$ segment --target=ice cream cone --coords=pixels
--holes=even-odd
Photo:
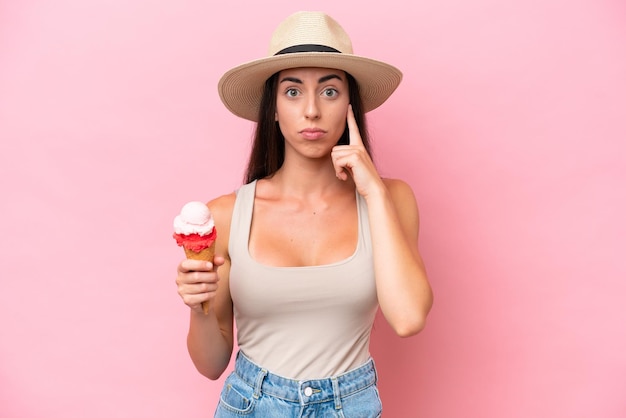
[[[183,247],[187,258],[188,259],[209,261],[213,262],[215,251],[215,244],[217,233],[212,215],[209,209],[204,203],[197,201],[192,201],[184,205],[179,215],[174,218],[174,233],[173,237],[176,241],[178,245]],[[202,302],[203,313],[208,314],[209,310],[209,302]]]
[[[215,250],[215,244],[214,244],[198,252],[189,249],[185,249],[186,258],[196,260],[213,261]]]

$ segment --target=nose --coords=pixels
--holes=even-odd
[[[306,103],[305,113],[305,117],[308,119],[318,119],[320,116],[320,110],[319,105],[317,101],[317,97],[314,96],[309,98],[309,99]]]

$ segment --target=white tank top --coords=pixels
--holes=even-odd
[[[234,306],[238,345],[244,354],[254,362],[272,373],[296,380],[316,379],[334,376],[358,367],[370,358],[369,349],[370,333],[378,306],[373,269],[372,247],[366,202],[356,191],[358,214],[358,243],[354,254],[344,260],[326,265],[306,267],[272,267],[258,263],[251,257],[248,247],[256,186],[256,181],[241,187],[237,192],[230,231],[229,252],[231,261],[230,290]]]

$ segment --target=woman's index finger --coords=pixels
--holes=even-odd
[[[349,145],[363,145],[362,139],[359,130],[353,111],[351,103],[348,108],[347,116],[347,120],[349,131]]]

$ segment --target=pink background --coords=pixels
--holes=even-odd
[[[188,315],[174,286],[175,267],[183,254],[170,237],[172,218],[186,200],[208,200],[240,185],[252,126],[225,111],[215,91],[219,76],[231,66],[263,55],[273,27],[293,10],[313,8],[328,11],[349,30],[358,53],[389,61],[404,70],[405,78],[397,93],[370,117],[378,164],[383,175],[404,178],[414,187],[422,213],[421,247],[437,299],[425,332],[406,341],[394,337],[381,319],[376,324],[372,349],[380,369],[382,394],[387,418],[511,417],[616,418],[626,416],[626,271],[623,253],[626,231],[626,6],[619,0],[461,0],[421,1],[389,0],[366,6],[361,2],[318,1],[231,2],[130,0],[0,0],[0,176],[1,180],[0,407],[1,417],[211,417],[221,384],[203,379],[194,369],[184,348]]]

